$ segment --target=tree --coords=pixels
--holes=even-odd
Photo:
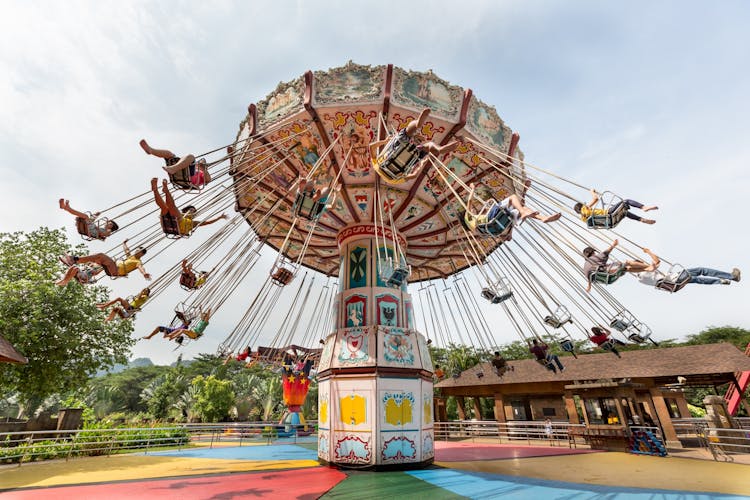
[[[199,376],[193,379],[191,384],[195,389],[195,400],[193,404],[193,412],[205,422],[215,422],[227,419],[229,412],[233,405],[235,396],[232,390],[231,381],[218,379],[213,375],[206,378]]]
[[[95,307],[96,303],[107,298],[107,289],[102,286],[83,286],[74,282],[63,288],[53,284],[63,269],[57,259],[59,255],[72,252],[63,231],[41,228],[31,233],[0,233],[0,331],[30,362],[26,365],[0,364],[0,390],[6,394],[16,392],[24,412],[29,413],[48,395],[68,392],[82,387],[97,370],[110,367],[117,363],[124,363],[134,341],[129,337],[133,327],[129,321],[105,323],[103,314]],[[78,251],[84,252],[86,248],[80,245]]]
[[[254,388],[260,384],[261,380],[258,376],[247,371],[239,372],[232,380],[233,390],[235,397],[234,405],[236,410],[238,421],[247,421],[251,411],[256,403],[254,395]]]
[[[171,411],[179,401],[180,397],[187,389],[188,385],[184,376],[181,374],[179,369],[170,369],[165,374],[151,381],[143,390],[141,397],[146,404],[149,414],[157,419],[164,419],[169,417]]]
[[[738,327],[726,326],[720,327],[711,326],[696,334],[688,335],[686,345],[707,344],[725,342],[733,344],[744,352],[750,341],[750,330],[743,329]]]
[[[262,381],[259,385],[255,387],[253,395],[256,400],[260,403],[262,410],[261,421],[269,421],[273,415],[275,411],[280,405],[282,401],[282,384],[279,377],[269,377]]]
[[[146,402],[142,397],[143,390],[153,381],[169,372],[171,368],[163,366],[152,366],[139,366],[126,369],[118,373],[108,374],[90,381],[90,385],[95,387],[100,386],[104,386],[109,387],[118,394],[121,401],[121,410],[133,413],[143,412],[147,411]]]

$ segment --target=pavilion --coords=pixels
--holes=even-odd
[[[571,356],[560,357],[566,370],[555,375],[533,359],[515,360],[508,363],[513,369],[499,378],[488,361],[464,371],[457,378],[447,377],[436,385],[442,396],[437,398],[435,412],[437,421],[446,421],[445,397],[456,396],[459,419],[466,419],[465,397],[473,398],[476,418],[482,418],[479,398],[494,398],[494,419],[499,422],[518,420],[553,420],[583,423],[592,428],[624,427],[629,422],[652,422],[661,426],[668,445],[681,447],[672,420],[691,417],[683,391],[685,387],[708,386],[717,387],[730,382],[739,388],[739,374],[750,370],[750,358],[730,343],[625,351],[620,359],[611,353],[579,354],[577,359]]]

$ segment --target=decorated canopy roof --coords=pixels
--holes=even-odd
[[[272,247],[283,248],[287,258],[296,259],[302,251],[307,234],[314,230],[301,264],[334,277],[339,271],[338,233],[348,226],[374,221],[376,189],[388,225],[390,220],[407,242],[405,256],[412,269],[411,281],[445,277],[470,265],[458,243],[462,237],[456,222],[460,204],[435,167],[425,168],[416,178],[399,184],[386,184],[372,168],[368,144],[405,127],[427,106],[432,112],[419,132],[424,139],[443,145],[457,138],[461,141],[457,150],[439,159],[466,184],[475,183],[479,197],[501,199],[519,190],[502,172],[483,161],[489,155],[496,162],[511,156],[515,161],[504,161],[504,168],[519,169],[514,173],[519,177],[522,154],[517,148],[518,136],[507,127],[493,107],[477,99],[471,91],[451,84],[431,72],[412,72],[391,65],[362,66],[351,63],[328,71],[307,72],[300,78],[282,83],[262,101],[251,105],[237,135],[238,147],[243,153],[234,155],[232,170],[237,207]],[[334,205],[316,223],[301,221],[291,233],[287,245],[283,245],[292,223],[297,179],[312,171],[318,186],[340,184],[342,189]],[[504,155],[500,159],[467,139],[479,142]],[[454,190],[465,199],[467,192],[456,181],[450,180]],[[483,240],[488,252],[502,242],[496,239]]]

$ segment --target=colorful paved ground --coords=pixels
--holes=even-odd
[[[605,498],[613,500],[633,499],[694,500],[750,498],[750,478],[750,466],[682,458],[637,456],[621,453],[605,453],[556,447],[437,442],[435,466],[422,470],[399,472],[380,472],[342,471],[317,464],[314,443],[271,445],[204,447],[185,450],[74,459],[0,468],[0,499],[124,499],[133,500],[150,498],[179,499],[291,498],[308,499],[405,498],[434,500],[451,498],[570,499]]]

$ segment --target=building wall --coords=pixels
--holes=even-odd
[[[533,420],[543,420],[547,418],[551,420],[562,420],[567,421],[568,419],[562,395],[558,396],[536,397],[530,400],[530,404]],[[544,415],[544,410],[545,408],[554,410],[554,415]]]

